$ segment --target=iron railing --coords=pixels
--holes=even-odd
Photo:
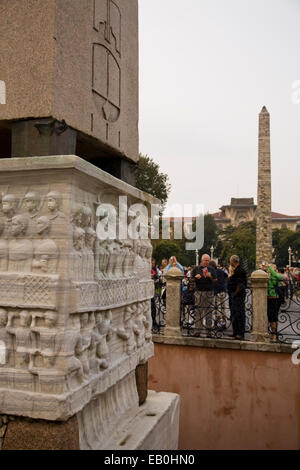
[[[212,291],[209,296],[209,302],[200,314],[196,315],[194,300],[194,290],[189,290],[182,292],[180,318],[178,319],[183,336],[192,336],[209,337],[219,339],[229,339],[233,337],[229,295],[225,292],[215,295]],[[282,300],[278,318],[278,323],[277,336],[278,342],[287,344],[300,340],[300,284],[299,283],[290,283],[286,289],[284,299]],[[155,294],[152,305],[153,334],[163,334],[166,323],[166,297],[163,289]],[[252,288],[248,287],[246,291],[245,306],[245,340],[250,340],[250,336],[252,331],[252,319],[253,315],[252,302]]]
[[[281,304],[279,312],[278,319],[277,338],[279,342],[286,343],[290,343],[300,340],[300,285],[299,281],[297,282],[289,282],[285,289],[284,294],[281,300]]]
[[[230,306],[230,301],[228,293],[224,291],[214,295],[213,291],[206,293],[206,297],[205,302],[201,302],[200,307],[195,307],[194,296],[194,291],[187,291],[182,293],[181,314],[180,323],[183,336],[195,336],[215,338],[217,339],[226,338],[231,339],[233,335]],[[252,329],[252,290],[250,287],[246,289],[245,306],[245,340],[249,340]]]

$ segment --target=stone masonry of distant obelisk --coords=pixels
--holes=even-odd
[[[265,106],[264,106],[259,116],[259,149],[258,172],[258,184],[257,207],[257,211],[256,218],[257,222],[256,243],[256,264],[258,269],[262,261],[271,262],[272,260],[272,234],[271,211],[271,163],[270,140],[270,116]]]

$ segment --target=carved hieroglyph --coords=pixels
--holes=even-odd
[[[153,354],[150,299],[153,295],[153,283],[150,275],[151,243],[146,239],[132,240],[120,236],[126,222],[118,222],[116,238],[100,241],[96,233],[97,225],[104,217],[96,215],[99,201],[110,203],[117,217],[119,196],[126,196],[131,203],[145,203],[145,195],[76,157],[62,157],[0,160],[0,340],[4,342],[6,349],[5,364],[0,365],[0,414],[18,414],[34,418],[65,419],[83,409],[92,398],[102,394],[132,372],[138,364],[145,363]]]
[[[46,0],[24,1],[21,9],[19,0],[1,0],[0,28],[2,39],[0,46],[0,58],[1,80],[6,82],[9,95],[5,106],[0,106],[0,121],[8,123],[13,120],[51,117],[61,122],[63,119],[71,128],[97,140],[98,146],[111,155],[124,156],[132,162],[137,162],[139,153],[138,148],[138,0]],[[28,203],[34,216],[35,187],[27,190],[29,194]],[[35,70],[35,74],[28,74],[28,63]],[[28,211],[26,202],[23,209]],[[104,153],[100,150],[99,157]]]

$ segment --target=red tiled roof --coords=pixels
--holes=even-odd
[[[277,219],[275,218],[282,219],[299,219],[300,221],[300,216],[290,216],[274,212],[272,212],[271,215],[273,219]]]

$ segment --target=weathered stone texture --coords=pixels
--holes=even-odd
[[[156,200],[114,178],[77,157],[71,156],[0,160],[0,190],[2,197],[0,224],[0,342],[5,345],[5,353],[0,366],[0,413],[50,420],[67,420],[95,399],[114,387],[122,395],[120,383],[133,373],[135,388],[134,399],[137,407],[139,402],[135,380],[135,368],[144,363],[153,355],[150,300],[153,296],[153,282],[150,275],[152,247],[150,240],[121,239],[116,233],[116,239],[102,240],[95,235],[101,216],[96,214],[100,203],[110,203],[118,215],[119,207],[119,196],[127,197],[128,206],[138,202],[142,204]],[[134,220],[134,214],[125,221]],[[118,223],[119,235],[122,227]]]
[[[272,262],[272,230],[271,207],[272,203],[271,194],[271,163],[270,140],[270,116],[266,108],[264,106],[259,116],[259,148],[258,171],[258,187],[256,219],[257,223],[256,250],[256,264],[258,269],[262,262]]]
[[[102,146],[102,152],[123,155],[135,162],[138,158],[138,0],[1,0],[0,5],[0,61],[1,79],[6,83],[7,93],[7,104],[0,107],[0,123],[11,120],[35,118],[53,118],[66,121],[69,126],[97,140]]]

